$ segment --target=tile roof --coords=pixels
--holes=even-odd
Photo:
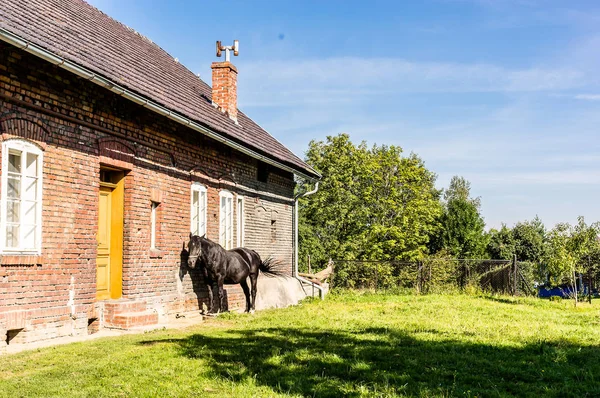
[[[320,176],[314,170],[239,110],[237,125],[212,105],[211,87],[153,42],[130,28],[108,16],[82,0],[1,0],[0,5],[0,27],[36,44],[53,53],[82,66],[163,106],[203,125],[223,136],[280,163],[314,177]]]

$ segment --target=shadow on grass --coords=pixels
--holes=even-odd
[[[515,348],[454,341],[432,341],[435,337],[424,332],[418,338],[393,329],[371,328],[349,331],[290,328],[268,328],[242,331],[231,330],[219,337],[196,334],[184,339],[149,340],[139,343],[144,345],[176,344],[184,357],[206,359],[215,377],[242,383],[252,377],[258,385],[265,385],[280,393],[299,394],[305,396],[382,396],[399,395],[422,396],[440,395],[485,396],[574,396],[600,396],[600,348],[596,346],[579,346],[563,342],[539,342]]]
[[[487,300],[499,303],[505,304],[516,305],[523,304],[523,300],[519,298],[513,297],[505,297],[489,295],[482,295],[481,297]]]

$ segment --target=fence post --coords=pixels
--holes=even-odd
[[[430,287],[432,282],[431,283],[432,277],[432,263],[433,262],[429,261],[428,274],[428,280],[427,293],[429,293],[430,292],[429,287]]]
[[[419,287],[420,293],[424,293],[426,289],[426,275],[425,273],[424,262],[421,260],[418,261],[419,269],[420,285]]]
[[[517,294],[517,280],[518,274],[517,261],[517,257],[515,253],[513,256],[513,296],[516,296]]]
[[[424,293],[425,287],[425,274],[424,265],[423,261],[419,260],[418,262],[419,270],[419,279],[420,277],[419,286],[419,293]]]
[[[337,267],[335,265],[332,270],[332,272],[329,281],[331,289],[332,288],[335,286],[335,276]]]
[[[465,289],[468,283],[469,277],[470,272],[468,262],[466,261],[462,261],[463,263],[462,269],[461,284],[461,289]],[[459,258],[459,265],[461,260]]]
[[[588,298],[589,304],[592,304],[592,275],[590,263],[590,257],[588,254]]]
[[[422,269],[420,261],[417,261],[417,275],[416,286],[417,294],[420,294],[422,289]]]

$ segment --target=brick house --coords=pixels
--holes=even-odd
[[[0,352],[9,344],[20,344],[58,337],[84,335],[103,327],[128,328],[171,320],[176,314],[197,312],[206,298],[206,288],[200,274],[182,264],[182,247],[190,232],[206,236],[228,248],[244,246],[257,250],[262,257],[273,256],[282,261],[292,275],[294,267],[294,189],[298,178],[309,185],[321,176],[236,108],[236,67],[229,62],[213,62],[212,88],[153,42],[80,0],[3,0],[0,9]],[[238,285],[228,289],[229,308],[243,305],[243,295]]]

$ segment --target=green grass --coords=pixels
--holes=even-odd
[[[157,332],[96,340],[0,357],[0,397],[63,396],[70,397],[145,396],[217,397],[328,396],[459,396],[463,397],[514,396],[600,396],[600,308],[583,304],[575,309],[572,303],[485,296],[448,295],[384,295],[347,293],[329,296],[326,301],[313,301],[288,309],[265,311],[251,315],[228,314],[186,330]]]

